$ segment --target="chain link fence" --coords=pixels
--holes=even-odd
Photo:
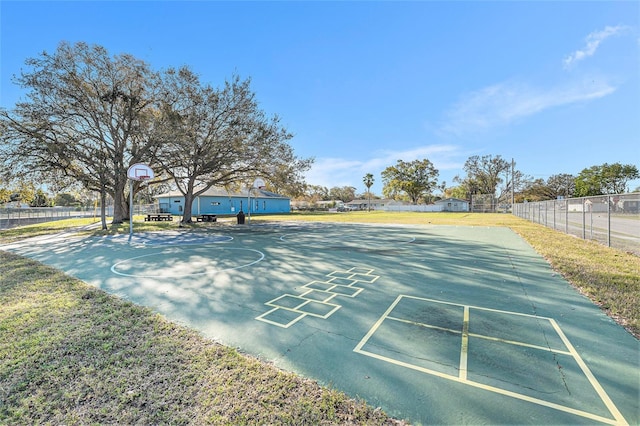
[[[38,223],[74,218],[86,218],[93,217],[99,221],[101,212],[99,205],[95,207],[35,207],[13,208],[0,208],[0,229],[6,229]],[[158,208],[157,204],[134,204],[134,215],[144,215],[158,212]],[[113,204],[106,206],[106,217],[113,217]]]
[[[529,220],[583,239],[597,241],[605,245],[640,255],[640,193],[620,194],[546,201],[518,203],[513,205],[513,215]]]
[[[27,208],[0,208],[0,229],[5,229],[32,224],[65,219],[91,217],[101,214],[98,209],[97,214],[94,208],[60,207],[29,207]]]
[[[497,211],[498,204],[497,200],[493,195],[489,194],[473,194],[471,197],[470,211],[478,213],[491,213]]]

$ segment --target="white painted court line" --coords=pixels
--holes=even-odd
[[[146,254],[129,258],[116,263],[110,268],[113,273],[121,276],[141,278],[176,278],[190,276],[206,275],[244,268],[255,264],[263,260],[266,256],[261,251],[253,249],[242,248],[218,247],[213,247],[209,249],[212,251],[244,251],[256,253],[256,259],[236,266],[201,272],[195,272],[191,273],[185,272],[178,274],[169,274],[166,270],[156,274],[149,274],[145,273],[139,274],[133,273],[131,274],[119,271],[118,268],[122,268],[127,263],[135,265],[136,261],[140,259],[155,256],[159,256],[166,257],[170,256],[174,258],[179,257],[194,247],[192,246],[187,246],[183,248],[179,246],[173,252],[169,253],[162,251]],[[197,245],[203,247],[206,245]]]

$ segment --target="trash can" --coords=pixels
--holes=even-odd
[[[242,210],[241,209],[237,215],[237,224],[245,224],[245,216]]]

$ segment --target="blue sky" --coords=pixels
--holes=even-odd
[[[307,175],[307,183],[329,187],[349,185],[363,193],[363,175],[372,173],[376,181],[371,191],[382,194],[381,171],[399,160],[430,159],[450,187],[454,175],[464,176],[463,164],[471,155],[496,155],[515,160],[517,170],[543,180],[558,173],[578,174],[582,169],[607,162],[640,165],[640,2],[307,2],[125,1],[15,2],[1,0],[0,5],[0,106],[10,108],[24,95],[10,79],[24,67],[24,60],[43,51],[53,52],[60,41],[83,42],[105,46],[111,54],[129,53],[148,62],[154,69],[188,65],[206,81],[217,87],[234,74],[250,78],[261,107],[268,115],[277,114],[295,136],[290,142],[299,157],[316,157],[315,165]]]

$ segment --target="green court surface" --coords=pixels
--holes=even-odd
[[[54,266],[108,292],[152,308],[172,320],[199,330],[203,335],[360,398],[414,424],[640,424],[639,342],[556,274],[536,252],[508,228],[297,223],[255,224],[248,226],[218,225],[205,232],[192,231],[138,234],[129,237],[48,238],[7,246],[11,250]]]

